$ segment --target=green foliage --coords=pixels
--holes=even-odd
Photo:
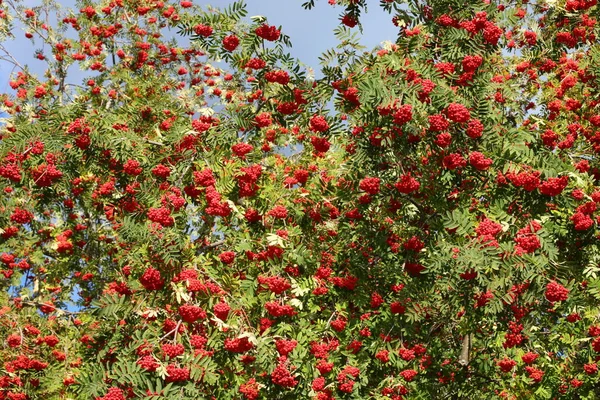
[[[336,398],[359,399],[598,398],[596,360],[600,350],[598,306],[600,291],[598,232],[598,85],[597,6],[586,3],[507,5],[454,1],[380,1],[399,29],[398,39],[369,52],[361,45],[360,19],[367,1],[339,0],[341,25],[333,32],[339,44],[320,55],[322,78],[317,79],[290,54],[291,38],[261,15],[249,18],[242,0],[220,10],[179,2],[151,5],[133,2],[83,2],[63,16],[50,1],[34,9],[10,0],[2,4],[2,38],[8,38],[16,21],[47,47],[48,72],[40,79],[24,68],[9,83],[14,92],[3,95],[0,166],[0,337],[7,342],[1,349],[0,398],[32,398],[273,399]],[[73,65],[86,71],[81,85],[73,85],[66,74]],[[46,16],[63,22],[40,29]],[[317,3],[309,0],[301,6],[311,10]],[[165,39],[174,27],[179,37]]]

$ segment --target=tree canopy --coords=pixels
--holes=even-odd
[[[336,47],[322,54],[320,72],[315,76],[290,54],[291,41],[284,28],[260,16],[248,17],[242,0],[220,10],[185,0],[84,0],[71,10],[49,0],[33,6],[28,1],[0,0],[0,39],[26,35],[48,68],[40,77],[0,44],[0,59],[15,66],[8,93],[1,95],[0,166],[0,399],[388,399],[594,399],[600,397],[600,265],[599,233],[600,67],[597,0],[329,0],[341,10]],[[397,40],[369,50],[360,46],[361,19],[368,7],[382,7],[398,30]],[[313,1],[290,3],[289,7],[314,8]]]

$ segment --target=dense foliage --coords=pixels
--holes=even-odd
[[[1,40],[23,34],[39,47],[34,56],[48,66],[43,76],[36,76],[1,45],[2,61],[15,64],[9,93],[3,94],[0,161],[0,399],[322,399],[594,399],[600,396],[600,259],[599,236],[600,64],[596,0],[381,0],[399,31],[397,41],[365,53],[359,39],[361,13],[366,12],[367,0],[336,0],[342,12],[336,34],[340,45],[324,53],[318,80],[289,54],[290,39],[283,29],[260,17],[247,18],[242,1],[220,11],[181,0],[85,0],[73,11],[47,0],[34,7],[28,1],[0,0]]]

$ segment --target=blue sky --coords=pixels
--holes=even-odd
[[[319,0],[312,10],[304,10],[301,6],[304,0],[247,0],[248,17],[258,15],[266,16],[270,25],[282,26],[283,33],[290,36],[293,46],[291,54],[316,71],[320,70],[318,58],[321,53],[337,44],[333,31],[340,23],[339,16],[344,8],[330,6],[327,0]],[[369,6],[369,12],[361,17],[364,30],[361,41],[369,50],[386,40],[395,40],[398,29],[391,22],[391,15],[384,13],[379,6],[379,0],[371,0]],[[17,39],[3,43],[22,64],[29,64],[32,72],[41,75],[45,64],[33,58],[34,52],[36,48],[31,46],[31,42],[24,38],[24,32],[18,27],[14,32]],[[9,64],[0,60],[0,92],[10,91],[8,84],[8,76],[13,66]],[[195,0],[196,4],[203,6],[210,5],[221,8],[234,2],[230,0],[213,0],[209,2],[205,1]],[[74,0],[64,0],[60,2],[63,7],[68,7],[74,4]],[[28,0],[27,4],[31,7],[41,4],[41,0]],[[83,75],[77,73],[74,81],[79,81]],[[358,27],[353,28],[358,31]]]
[[[318,68],[318,57],[321,53],[337,44],[333,31],[340,23],[339,16],[343,12],[343,7],[334,7],[328,4],[327,0],[319,0],[313,10],[305,10],[300,6],[305,0],[247,0],[248,16],[262,15],[268,18],[269,25],[282,26],[282,31],[290,37],[293,45],[292,54],[306,64],[314,68]],[[371,0],[369,8],[369,12],[362,17],[363,30],[362,43],[370,49],[378,45],[385,40],[395,40],[398,29],[391,22],[392,16],[384,12],[379,6],[379,0]],[[225,7],[233,2],[229,0],[214,0],[210,2],[200,2],[199,4],[210,4],[216,7]],[[358,30],[358,26],[352,29]]]

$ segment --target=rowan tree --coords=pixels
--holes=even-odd
[[[2,60],[15,66],[8,93],[2,95],[3,124],[0,130],[0,338],[0,399],[366,399],[597,398],[600,394],[597,362],[600,358],[599,214],[600,72],[596,0],[538,1],[381,0],[379,4],[398,28],[397,40],[368,51],[360,46],[361,17],[373,0],[329,0],[342,11],[335,33],[340,45],[323,54],[320,78],[314,78],[289,52],[291,41],[281,26],[260,16],[248,18],[243,1],[218,10],[189,1],[153,0],[85,0],[72,11],[47,0],[36,6],[16,0],[0,1],[1,40],[23,34],[41,49],[34,55],[48,67],[39,77],[2,45]],[[315,0],[289,6],[314,8]]]

